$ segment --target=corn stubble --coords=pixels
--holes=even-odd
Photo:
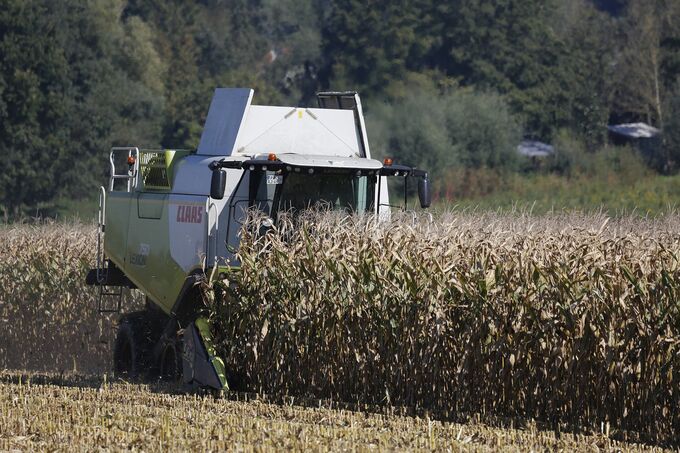
[[[227,399],[172,394],[154,386],[105,381],[100,377],[71,377],[0,372],[0,451],[191,451],[430,451],[563,451],[567,450],[610,451],[661,451],[660,448],[616,441],[601,434],[591,436],[563,434],[540,430],[534,425],[521,429],[498,429],[476,422],[464,424],[440,422],[429,418],[415,418],[388,413],[365,413],[334,409],[324,406],[311,408],[288,404],[273,404],[257,398],[244,399],[244,395],[229,394]]]
[[[241,272],[216,285],[226,292],[215,300],[223,356],[229,368],[245,379],[251,389],[272,394],[305,395],[363,402],[425,408],[443,417],[464,413],[494,414],[538,419],[565,429],[610,429],[626,437],[674,443],[680,430],[680,307],[677,297],[679,287],[680,219],[671,215],[654,220],[627,218],[612,221],[603,216],[557,215],[541,217],[454,213],[436,219],[404,217],[379,226],[374,219],[311,215],[285,222],[264,234],[256,218],[242,231]]]

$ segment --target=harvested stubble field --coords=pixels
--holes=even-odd
[[[538,420],[539,426],[573,434],[538,433],[466,423],[464,430],[487,433],[465,438],[472,448],[591,448],[603,439],[582,435],[606,430],[610,437],[677,447],[680,426],[680,310],[676,296],[680,283],[680,217],[674,214],[654,219],[625,218],[610,220],[601,215],[564,214],[541,217],[458,212],[429,219],[402,218],[377,228],[371,219],[344,219],[334,216],[304,220],[297,233],[285,227],[261,236],[244,231],[241,253],[242,273],[229,276],[224,296],[213,301],[223,357],[248,390],[279,397],[322,398],[389,407],[407,407],[440,420],[466,420],[475,415],[488,422]],[[81,285],[86,268],[92,264],[95,244],[91,225],[10,226],[0,230],[0,345],[0,368],[100,373],[108,371],[113,333],[112,319],[95,315],[94,294]],[[271,421],[257,411],[262,403],[238,403],[151,392],[145,387],[124,387],[129,399],[120,402],[120,431],[134,431],[134,420],[147,427],[155,422],[143,419],[157,411],[158,419],[191,404],[209,404],[214,413],[251,414],[256,420],[284,436],[270,443],[255,433],[233,435],[247,446],[367,448],[373,443],[342,442],[348,431],[337,428],[355,417],[382,424],[383,448],[431,448],[432,436],[419,419],[331,411],[303,427],[329,424],[329,431],[312,430],[320,444],[281,439],[296,435],[296,419]],[[120,383],[96,392],[69,385],[31,387],[37,402],[48,394],[78,401],[69,409],[53,408],[55,417],[96,410],[87,391],[97,395],[122,388]],[[438,448],[459,448],[458,424],[432,422],[442,429]],[[303,420],[315,420],[309,409],[269,405],[267,411],[299,411]],[[1,396],[7,401],[18,390],[16,382],[5,377]],[[20,422],[4,418],[0,431],[16,434]],[[178,435],[186,444],[157,443],[168,446],[193,445],[187,429]],[[90,417],[90,423],[101,428],[102,418]],[[149,411],[140,416],[132,407],[148,407]],[[373,432],[353,431],[359,437]]]
[[[425,417],[416,418],[399,415],[387,410],[382,413],[353,411],[329,408],[330,403],[314,408],[290,404],[273,404],[257,399],[246,400],[245,395],[229,394],[221,398],[174,394],[170,388],[119,382],[107,383],[101,378],[94,378],[35,375],[30,376],[6,372],[0,374],[0,450],[92,451],[101,449],[151,451],[319,451],[338,450],[361,451],[371,450],[432,451],[604,451],[660,451],[660,449],[618,442],[603,435],[585,436],[542,431],[531,425],[518,429],[499,429],[477,422],[445,423]]]

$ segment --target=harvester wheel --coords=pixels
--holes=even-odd
[[[170,382],[178,382],[182,376],[181,372],[182,368],[182,360],[181,353],[178,347],[178,343],[175,341],[169,342],[163,347],[160,357],[159,364],[159,373],[161,379]]]
[[[133,320],[123,320],[119,326],[114,348],[114,370],[116,375],[131,379],[139,378],[145,372],[143,367],[145,359],[145,343],[143,340],[143,329],[140,323]]]

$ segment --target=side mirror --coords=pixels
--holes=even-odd
[[[226,186],[227,172],[219,168],[217,168],[212,171],[211,185],[210,194],[211,198],[218,200],[223,199]]]
[[[429,208],[431,204],[431,197],[429,180],[427,176],[425,176],[418,181],[418,193],[420,204],[422,208]]]

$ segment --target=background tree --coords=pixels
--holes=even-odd
[[[423,68],[424,53],[428,46],[429,34],[422,31],[427,28],[426,2],[401,0],[396,1],[376,0],[367,1],[353,0],[330,0],[329,5],[329,16],[323,31],[323,53],[327,60],[323,77],[323,84],[342,90],[349,89],[361,91],[366,98],[375,98],[384,95],[395,97],[404,95],[404,86],[400,83],[407,78],[408,71],[416,71]]]
[[[360,90],[378,149],[388,150],[401,160],[433,168],[518,169],[511,144],[521,135],[555,143],[557,137],[570,137],[592,152],[606,144],[606,125],[612,121],[645,121],[664,128],[662,170],[675,171],[680,160],[675,132],[680,66],[680,3],[674,0],[454,0],[446,3],[429,0],[277,0],[91,0],[86,1],[4,0],[0,13],[0,201],[0,211],[13,214],[53,203],[55,199],[84,197],[105,180],[107,150],[113,145],[138,145],[146,147],[196,148],[215,86],[248,86],[256,90],[256,104],[315,105],[314,93],[320,89]],[[498,143],[473,134],[501,134]]]
[[[562,43],[563,52],[559,69],[560,81],[566,94],[565,101],[561,107],[568,118],[567,122],[555,126],[570,130],[583,138],[588,148],[592,150],[602,145],[606,140],[606,130],[604,126],[608,123],[613,95],[613,86],[612,81],[614,74],[612,63],[615,54],[611,50],[615,42],[616,19],[606,12],[599,11],[587,0],[572,0],[568,2],[562,2],[551,17],[551,26]]]
[[[48,199],[58,181],[59,176],[52,168],[60,150],[64,149],[70,133],[61,127],[73,110],[73,94],[69,71],[69,63],[64,52],[54,43],[61,38],[54,13],[49,14],[45,5],[19,0],[8,0],[0,10],[0,120],[0,192],[3,203],[10,214],[15,215],[26,201],[40,201]]]
[[[492,2],[480,0],[458,0],[453,2],[435,2],[433,17],[439,18],[437,28],[432,32],[442,36],[441,41],[433,50],[432,62],[450,76],[459,78],[463,86],[474,86],[504,94],[515,112],[523,118],[528,134],[548,140],[555,128],[568,122],[569,114],[561,108],[567,101],[568,96],[562,83],[559,71],[564,48],[549,25],[549,16],[554,3],[540,0],[499,0]]]
[[[379,104],[372,109],[368,117],[369,135],[373,153],[379,156],[397,157],[400,163],[428,169],[436,181],[441,178],[452,168],[490,169],[504,171],[516,168],[520,160],[515,150],[521,138],[521,128],[505,101],[498,94],[478,93],[463,89],[449,89],[443,92],[431,91],[414,92],[397,101]]]
[[[678,72],[678,53],[680,38],[680,4],[674,1],[662,0],[643,1],[639,0],[630,0],[624,19],[621,23],[618,56],[615,60],[616,70],[613,74],[615,86],[613,109],[616,116],[633,121],[644,121],[660,128],[664,127],[663,97],[673,89]]]

